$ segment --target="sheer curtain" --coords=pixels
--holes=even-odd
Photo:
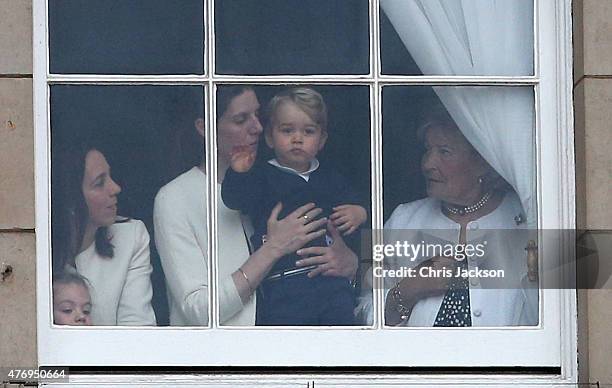
[[[412,57],[424,75],[507,76],[533,75],[533,0],[380,0],[381,7]],[[535,157],[534,126],[535,122],[533,89],[529,87],[439,87],[433,87],[442,102],[466,137],[491,166],[511,184],[518,194],[525,210],[529,226],[536,226]]]

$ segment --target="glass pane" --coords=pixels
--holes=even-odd
[[[201,296],[192,296],[196,291],[206,287],[206,281],[188,279],[179,287],[175,285],[176,279],[206,267],[205,260],[206,244],[198,245],[184,236],[185,230],[203,228],[198,232],[206,236],[206,221],[204,213],[205,184],[203,174],[197,187],[182,191],[174,182],[201,163],[203,155],[203,139],[197,128],[203,124],[204,90],[198,86],[51,86],[52,216],[52,242],[55,303],[62,291],[80,292],[80,300],[91,298],[91,323],[97,325],[165,325],[176,319],[177,311],[201,312],[200,324],[206,325],[208,299],[205,291]],[[200,306],[175,306],[173,297],[180,290],[204,304]],[[62,321],[62,311],[55,309],[55,323],[80,324],[83,320]],[[75,272],[85,279],[86,288],[73,276]],[[186,252],[201,252],[197,258],[188,257]],[[76,291],[67,286],[80,285]],[[167,295],[171,296],[169,309]]]
[[[530,239],[537,245],[534,127],[534,93],[531,87],[432,87],[390,86],[383,89],[384,244],[374,249],[375,259],[385,265],[374,275],[384,278],[386,301],[386,324],[393,326],[529,326],[538,324],[538,281],[532,277],[533,265],[529,258]]]
[[[534,74],[534,34],[533,29],[534,13],[533,0],[501,1],[485,1],[471,0],[467,1],[445,0],[381,0],[380,22],[381,26],[381,58],[383,74],[412,75],[455,75],[478,76],[524,76]]]
[[[107,1],[49,0],[49,29],[50,69],[51,73],[115,74],[202,74],[204,70],[204,17],[202,0],[141,0],[125,1],[115,0]]]
[[[361,254],[361,232],[370,229],[370,131],[369,88],[365,86],[239,86],[220,86],[217,92],[217,118],[218,163],[223,182],[219,187],[218,220],[220,321],[222,325],[243,326],[349,326],[370,324],[371,317],[354,317],[358,288],[371,295],[365,284],[351,285],[351,280],[360,278],[361,271],[357,270],[357,257],[369,257]],[[330,259],[339,260],[338,269],[310,278],[307,273],[328,268]],[[267,222],[279,201],[283,204],[276,221]],[[336,222],[339,232],[322,220],[323,215]],[[321,231],[308,241],[302,240],[309,232]],[[302,208],[309,203],[316,204],[318,211],[313,207]],[[283,246],[282,253],[270,247]],[[300,265],[297,260],[308,260]]]
[[[239,0],[215,1],[216,72],[220,74],[271,75],[280,74],[369,74],[369,41],[368,0],[267,0],[263,1]]]

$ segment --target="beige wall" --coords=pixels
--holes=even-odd
[[[597,232],[601,230],[612,229],[611,183],[612,171],[612,71],[612,1],[604,0],[575,0],[574,5],[574,41],[575,65],[574,69],[575,101],[576,160],[578,220],[579,227],[594,230],[593,236],[598,240],[600,253],[607,252],[609,257],[611,237]],[[588,362],[588,367],[582,366],[580,372],[593,382],[612,385],[612,285],[612,281],[608,281],[606,289],[583,292],[579,299],[579,309],[582,316],[580,331],[581,337],[581,350]]]
[[[0,284],[0,366],[28,366],[36,364],[35,311],[35,266],[33,141],[31,77],[32,69],[32,43],[31,0],[0,0],[0,80],[0,187],[0,264],[13,266],[13,274]],[[577,200],[579,225],[589,229],[612,228],[612,207],[610,203],[610,178],[612,174],[612,138],[611,133],[612,113],[612,0],[576,0],[574,4],[575,38],[575,88]],[[612,310],[612,291],[597,290],[581,293],[579,303],[580,312],[581,360],[588,361],[588,367],[581,363],[581,373],[591,381],[612,384]]]
[[[0,97],[0,261],[1,271],[8,266],[13,267],[13,274],[0,283],[0,366],[36,366],[35,261],[34,207],[34,168],[32,94],[32,13],[31,0],[0,0]]]

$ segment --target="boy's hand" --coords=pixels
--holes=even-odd
[[[367,213],[365,209],[358,205],[341,205],[333,208],[334,211],[330,218],[339,231],[343,232],[343,235],[348,235],[354,232],[362,224],[367,220]]]
[[[242,173],[249,171],[253,165],[255,161],[257,151],[252,149],[252,147],[248,146],[237,146],[232,149],[231,155],[231,159],[230,163],[233,170],[237,172]]]

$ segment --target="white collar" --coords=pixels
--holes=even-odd
[[[308,182],[310,174],[319,168],[319,162],[315,157],[310,163],[310,167],[307,171],[303,172],[299,172],[291,167],[287,167],[282,165],[274,158],[270,160],[269,159],[268,163],[284,171],[301,177]]]

